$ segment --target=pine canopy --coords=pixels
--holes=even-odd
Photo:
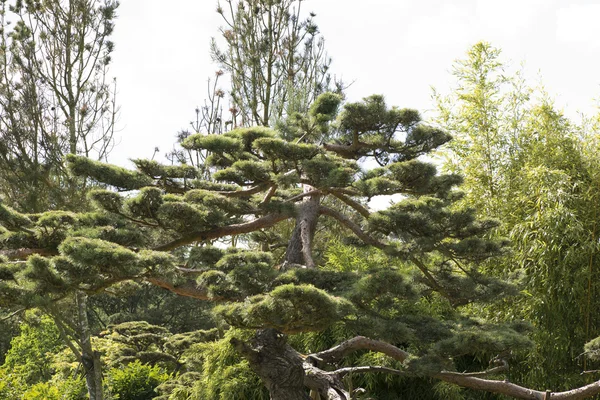
[[[479,272],[478,264],[504,252],[506,241],[489,239],[486,234],[497,225],[496,221],[475,219],[473,210],[456,207],[461,179],[458,175],[442,175],[423,157],[452,139],[443,131],[423,124],[417,111],[386,106],[383,96],[373,96],[341,106],[341,97],[327,92],[319,97],[306,115],[294,114],[274,129],[263,127],[239,128],[221,135],[192,135],[182,143],[187,150],[208,152],[207,165],[211,179],[190,165],[165,165],[149,160],[134,160],[135,171],[73,155],[66,157],[70,173],[97,185],[89,194],[89,212],[73,213],[54,211],[29,215],[21,214],[0,202],[0,305],[4,307],[50,307],[78,290],[92,295],[129,280],[146,281],[181,295],[214,302],[215,311],[228,326],[257,331],[254,339],[231,341],[266,385],[274,399],[308,399],[305,386],[324,398],[343,399],[347,392],[341,378],[350,370],[336,369],[350,352],[362,350],[379,351],[395,361],[393,373],[434,377],[474,388],[478,378],[455,371],[454,359],[467,356],[492,356],[529,343],[516,327],[488,325],[464,316],[461,307],[474,302],[491,301],[514,289]],[[337,231],[344,243],[386,261],[365,269],[325,266],[323,231]],[[286,342],[286,335],[325,330],[342,325],[349,339],[339,346],[304,358]],[[368,201],[380,195],[393,196],[395,202],[385,210],[373,211]],[[353,366],[386,372],[384,366]],[[440,313],[423,305],[439,302]],[[285,358],[287,367],[271,361]],[[239,245],[227,248],[233,237]]]

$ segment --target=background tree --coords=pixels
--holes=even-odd
[[[331,62],[324,51],[324,40],[318,33],[318,26],[313,22],[314,13],[304,20],[301,11],[302,0],[267,1],[263,0],[245,0],[237,1],[227,0],[222,4],[218,4],[217,11],[223,18],[225,25],[221,30],[226,44],[224,49],[219,48],[217,41],[213,39],[211,46],[212,57],[231,78],[232,121],[233,127],[257,125],[271,126],[287,114],[295,112],[306,112],[318,95],[328,89],[330,84],[329,67]]]
[[[437,96],[440,124],[457,139],[449,146],[452,151],[448,168],[465,175],[466,203],[477,207],[480,214],[497,218],[505,222],[496,230],[513,241],[513,253],[502,261],[488,268],[500,277],[521,276],[522,295],[501,306],[494,306],[493,320],[520,318],[529,319],[536,328],[532,336],[536,344],[535,350],[520,354],[511,375],[512,379],[527,385],[564,389],[589,382],[589,375],[580,375],[587,365],[586,357],[580,357],[584,344],[600,333],[592,311],[597,307],[597,273],[594,268],[598,255],[596,210],[599,193],[596,157],[589,151],[595,145],[592,125],[584,128],[569,120],[558,110],[543,89],[529,87],[520,74],[511,77],[500,59],[500,51],[487,43],[479,43],[469,50],[466,59],[456,63],[453,70],[457,80],[457,89],[447,97]]]
[[[55,207],[64,207],[76,201],[77,185],[69,181],[62,163],[65,154],[75,153],[104,160],[112,147],[116,110],[115,99],[115,83],[108,78],[108,67],[113,46],[109,39],[112,32],[117,2],[96,0],[50,1],[18,1],[9,10],[6,2],[2,2],[2,24],[0,54],[0,101],[3,111],[0,121],[2,139],[0,147],[0,168],[4,171],[0,180],[3,196],[14,205],[26,211],[35,211]],[[70,195],[65,195],[65,190],[71,190]]]
[[[114,82],[108,79],[108,67],[113,46],[109,39],[118,2],[89,0],[65,1],[49,0],[45,1],[18,1],[8,8],[7,2],[2,2],[2,24],[0,54],[0,102],[3,112],[0,118],[0,184],[4,201],[22,211],[29,212],[60,208],[78,210],[85,206],[85,182],[73,178],[67,173],[63,161],[65,154],[74,153],[105,160],[112,147],[116,111]],[[90,392],[97,392],[95,398],[101,398],[101,375],[92,373],[94,360],[99,367],[98,358],[91,349],[89,325],[87,318],[87,297],[82,293],[78,293],[74,302],[78,308],[78,315],[69,315],[58,308],[41,307],[56,319],[58,326],[71,327],[63,332],[63,339],[76,336],[80,345],[78,353],[88,372],[87,376]],[[8,24],[16,21],[13,29]]]

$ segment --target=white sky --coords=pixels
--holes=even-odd
[[[348,82],[355,81],[347,92],[350,102],[375,93],[384,94],[389,105],[414,108],[423,112],[432,108],[431,85],[446,93],[453,81],[449,72],[453,61],[463,57],[469,47],[484,39],[503,50],[503,58],[516,66],[525,60],[527,73],[534,78],[540,71],[546,87],[569,116],[579,111],[595,113],[593,99],[600,96],[600,0],[306,0],[303,4],[304,11],[313,11],[318,15],[315,19],[326,40],[326,48],[333,60],[332,71]],[[113,38],[116,45],[111,72],[118,80],[118,102],[121,107],[119,142],[108,161],[127,166],[127,159],[151,157],[156,145],[162,154],[171,149],[178,131],[189,126],[197,105],[201,105],[206,95],[206,81],[219,68],[211,62],[208,49],[210,37],[218,35],[221,17],[215,12],[217,0],[122,0]]]

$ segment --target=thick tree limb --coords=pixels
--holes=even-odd
[[[498,380],[482,379],[481,376],[507,371],[508,364],[504,361],[502,365],[480,372],[464,373],[445,371],[429,375],[432,378],[437,379],[463,387],[507,395],[518,399],[545,400],[547,395],[547,391],[539,391],[520,386],[505,380]],[[360,336],[348,340],[330,349],[309,355],[305,361],[309,362],[313,361],[329,364],[336,364],[349,354],[356,351],[365,350],[379,352],[391,357],[398,361],[403,362],[410,354],[390,344]],[[549,398],[553,400],[578,400],[588,398],[600,394],[600,380],[588,385],[568,391],[550,393]],[[377,366],[363,366],[344,368],[331,372],[320,371],[325,374],[335,374],[339,377],[352,372],[362,373],[375,372],[380,372],[403,375],[403,371]]]
[[[268,228],[293,216],[290,214],[279,213],[277,214],[270,214],[245,223],[228,225],[205,231],[194,232],[183,237],[152,249],[158,251],[169,251],[182,246],[213,239],[217,239],[228,236],[250,233],[260,229]]]
[[[403,363],[409,355],[409,353],[394,346],[388,343],[372,339],[362,336],[357,336],[342,343],[330,349],[309,355],[309,358],[328,364],[335,364],[350,353],[361,350],[366,350],[378,352],[385,354],[394,359]]]

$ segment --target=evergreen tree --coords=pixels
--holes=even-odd
[[[3,110],[0,121],[0,190],[5,200],[24,212],[37,212],[51,208],[81,207],[81,184],[69,180],[62,159],[67,153],[79,154],[98,159],[105,159],[112,148],[116,111],[114,82],[109,81],[108,68],[114,46],[110,39],[117,2],[101,0],[43,1],[26,0],[0,4],[0,104]]]
[[[361,102],[346,104],[340,112],[340,97],[330,92],[319,97],[307,114],[292,114],[281,131],[262,127],[242,128],[220,135],[191,135],[183,144],[190,149],[211,151],[207,163],[216,170],[211,181],[199,179],[199,170],[189,165],[166,166],[149,160],[135,160],[136,172],[73,155],[67,156],[71,173],[101,182],[115,189],[94,190],[88,195],[96,211],[76,214],[56,212],[25,215],[4,205],[0,207],[2,260],[1,303],[51,307],[73,292],[97,293],[130,280],[145,281],[181,295],[219,303],[216,312],[230,329],[226,339],[267,388],[272,399],[307,399],[311,398],[348,399],[358,393],[352,382],[356,375],[378,373],[429,378],[476,389],[497,392],[522,398],[542,398],[544,394],[501,380],[488,380],[481,377],[506,372],[509,351],[530,346],[530,341],[521,334],[524,326],[491,324],[468,318],[461,310],[470,303],[492,301],[512,288],[479,272],[477,264],[503,252],[505,241],[483,238],[497,223],[492,220],[474,218],[474,209],[457,207],[459,175],[439,175],[434,166],[418,159],[451,140],[445,132],[423,125],[416,110],[387,107],[382,96],[370,96]],[[331,219],[346,230],[351,245],[375,249],[390,263],[365,270],[331,271],[314,254],[314,235],[324,219]],[[327,349],[307,348],[309,354],[302,354],[293,346],[295,335],[323,331],[336,327],[347,332],[345,340]],[[382,212],[369,210],[366,201],[376,195],[403,194],[403,199]],[[280,242],[266,230],[284,221],[293,221],[293,228],[284,242],[284,251],[267,251]],[[225,249],[210,244],[233,235],[254,234],[245,248]],[[484,371],[456,372],[465,356],[490,359],[490,366]],[[380,168],[366,170],[364,162],[379,162]],[[438,303],[436,313],[424,304]],[[596,386],[586,389],[588,394],[599,390]]]
[[[217,11],[222,17],[225,24],[221,31],[226,44],[224,49],[220,49],[215,38],[211,43],[211,56],[225,72],[229,73],[231,81],[232,115],[231,123],[234,127],[256,125],[271,126],[284,116],[294,112],[305,112],[316,97],[327,89],[330,83],[329,67],[331,62],[324,51],[324,39],[319,34],[318,28],[314,21],[315,14],[311,12],[308,18],[303,19],[301,7],[304,0],[284,0],[280,1],[260,0],[227,0],[218,4]]]
[[[68,152],[104,160],[112,147],[116,112],[114,83],[108,79],[108,68],[114,46],[110,39],[118,2],[106,0],[26,0],[0,3],[0,102],[3,112],[0,118],[0,197],[4,203],[21,211],[33,213],[51,209],[78,210],[85,208],[86,181],[71,177],[64,165],[64,157]],[[71,344],[78,343],[80,360],[84,363],[91,399],[102,399],[102,389],[99,359],[91,347],[86,293],[78,292],[73,299],[63,301],[71,307],[41,307],[45,312],[53,316],[58,326],[65,327],[63,338]],[[73,315],[69,312],[73,306],[79,311]]]

